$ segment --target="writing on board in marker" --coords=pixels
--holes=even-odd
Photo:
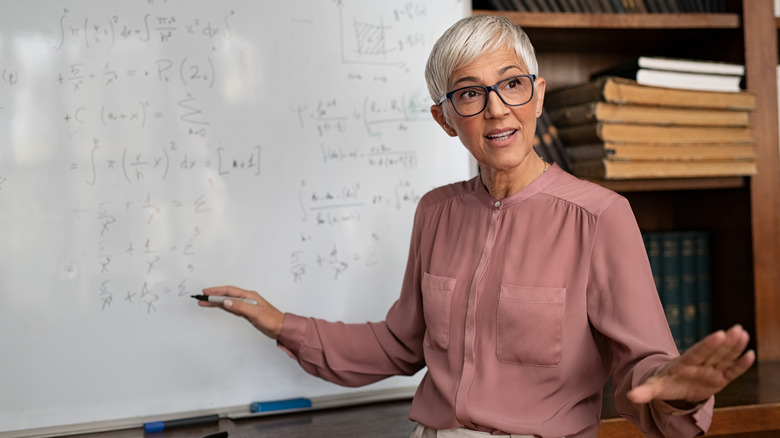
[[[282,400],[250,403],[250,411],[254,413],[263,412],[285,411],[286,410],[311,408],[312,404],[311,400],[306,398],[294,398]]]

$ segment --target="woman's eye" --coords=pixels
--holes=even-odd
[[[507,81],[505,87],[503,88],[515,88],[520,86],[520,80],[516,78],[514,78]]]
[[[478,97],[482,94],[480,89],[467,89],[463,90],[460,94],[461,99],[473,99]]]

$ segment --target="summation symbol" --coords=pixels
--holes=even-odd
[[[195,97],[188,93],[187,98],[183,99],[178,102],[178,106],[183,109],[187,111],[187,112],[181,115],[179,119],[185,122],[200,125],[210,125],[210,122],[202,120],[198,117],[204,114],[202,110],[194,106],[192,103],[198,101],[197,97]]]

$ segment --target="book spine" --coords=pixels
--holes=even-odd
[[[678,349],[682,349],[682,328],[681,309],[682,305],[681,292],[680,251],[680,241],[678,233],[674,232],[669,232],[662,235],[662,284],[661,299],[668,323],[673,337]]]
[[[684,232],[679,235],[680,253],[679,259],[680,263],[681,331],[682,340],[681,342],[683,350],[692,346],[698,340],[697,297],[696,243],[696,238],[697,232]]]
[[[696,237],[696,256],[697,286],[696,290],[697,298],[697,307],[698,323],[697,338],[701,339],[708,335],[712,329],[711,324],[712,311],[711,306],[711,299],[710,256],[710,250],[709,235],[705,232],[699,232]]]
[[[662,285],[661,245],[661,237],[659,233],[655,232],[649,232],[647,233],[643,233],[643,237],[655,285],[660,298],[663,284]]]
[[[552,154],[555,158],[555,162],[564,170],[571,173],[572,162],[566,153],[564,145],[559,135],[556,127],[545,110],[543,109],[539,119],[542,120],[546,128],[545,138],[543,137],[544,142],[551,148]]]

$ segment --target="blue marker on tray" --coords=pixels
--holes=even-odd
[[[287,410],[312,408],[311,400],[306,398],[293,398],[283,400],[259,402],[250,403],[250,411],[254,413],[265,412],[283,411]]]

